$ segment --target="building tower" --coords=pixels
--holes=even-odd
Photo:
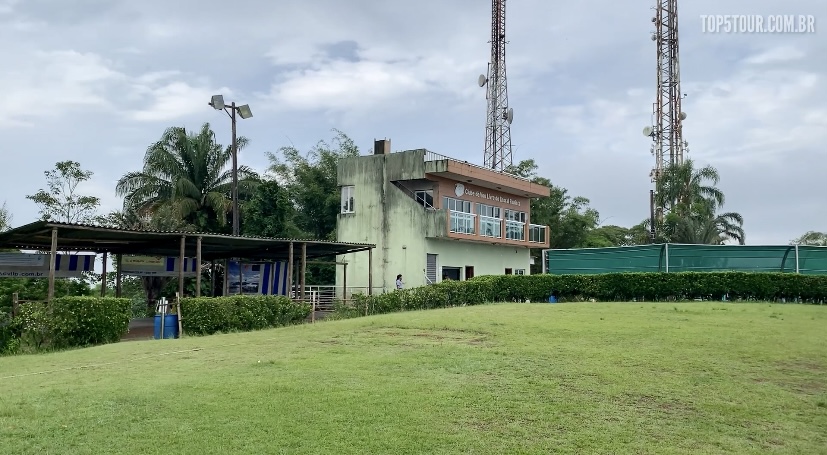
[[[651,151],[655,158],[655,166],[649,175],[657,190],[657,184],[666,166],[674,164],[683,164],[684,154],[688,152],[688,144],[683,140],[682,123],[686,118],[686,114],[681,110],[681,99],[686,96],[681,94],[680,78],[677,0],[657,0],[657,4],[654,8],[655,14],[651,21],[656,26],[651,38],[656,44],[657,54],[657,93],[653,108],[652,125],[644,128],[643,133],[653,139]],[[655,207],[659,219],[662,215],[664,207]]]
[[[506,0],[492,0],[491,54],[488,66],[488,75],[480,75],[478,82],[481,88],[487,85],[487,115],[485,139],[484,166],[501,172],[513,164],[510,131],[510,125],[513,120],[513,109],[508,107],[505,52],[505,6]]]

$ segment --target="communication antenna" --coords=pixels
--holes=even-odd
[[[488,76],[480,75],[477,82],[481,88],[487,85],[486,97],[487,101],[487,115],[485,141],[484,162],[486,167],[502,172],[509,166],[513,164],[510,128],[514,116],[513,109],[508,107],[505,49],[505,0],[492,0],[491,54],[488,66]]]
[[[655,42],[657,51],[657,78],[656,99],[653,105],[653,126],[644,128],[643,134],[652,138],[653,143],[650,151],[655,158],[655,165],[650,174],[650,178],[656,189],[666,164],[673,165],[684,163],[684,155],[688,150],[682,134],[682,122],[688,117],[681,109],[681,101],[686,95],[681,95],[680,78],[677,0],[656,0],[655,13],[651,20],[655,27],[650,39]],[[657,207],[658,217],[662,217],[664,206]]]

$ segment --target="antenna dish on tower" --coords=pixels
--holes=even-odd
[[[487,83],[487,79],[485,75],[484,74],[480,74],[480,75],[478,78],[478,84],[481,88],[482,87]]]
[[[687,114],[685,112],[681,112],[680,114],[680,118],[681,120],[685,120],[687,118]]]
[[[648,137],[652,135],[653,129],[651,126],[645,126],[643,130],[643,135]]]

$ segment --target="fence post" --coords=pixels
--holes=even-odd
[[[665,272],[668,273],[669,273],[669,245],[667,242],[665,245]]]
[[[797,242],[795,245],[795,273],[798,274],[800,273],[799,260],[799,245]]]
[[[16,291],[12,296],[12,317],[16,317],[18,315],[19,311],[19,295]]]

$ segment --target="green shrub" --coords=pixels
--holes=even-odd
[[[130,299],[106,297],[60,297],[52,300],[48,307],[49,316],[51,341],[52,347],[57,348],[86,346],[117,342],[128,332],[128,327],[132,314],[132,303]]]
[[[59,349],[88,346],[116,342],[128,331],[128,326],[131,315],[131,304],[130,299],[87,297],[57,297],[50,304],[40,301],[23,303],[19,307],[19,314],[14,318],[6,322],[5,327],[0,327],[0,353],[13,353],[21,350],[28,351],[40,351],[46,349]]]
[[[182,328],[186,334],[205,335],[223,332],[260,330],[266,328],[284,326],[299,323],[309,316],[311,311],[311,305],[294,302],[285,296],[265,296],[237,296],[215,297],[186,298],[182,299]]]
[[[552,294],[560,301],[612,301],[715,300],[796,301],[822,303],[827,300],[827,276],[817,276],[785,273],[709,272],[682,272],[678,273],[627,273],[580,275],[523,275],[479,276],[467,281],[446,281],[437,284],[371,296],[355,295],[353,305],[336,307],[336,317],[386,313],[390,312],[482,304],[488,302],[505,302],[518,301],[547,302]]]

